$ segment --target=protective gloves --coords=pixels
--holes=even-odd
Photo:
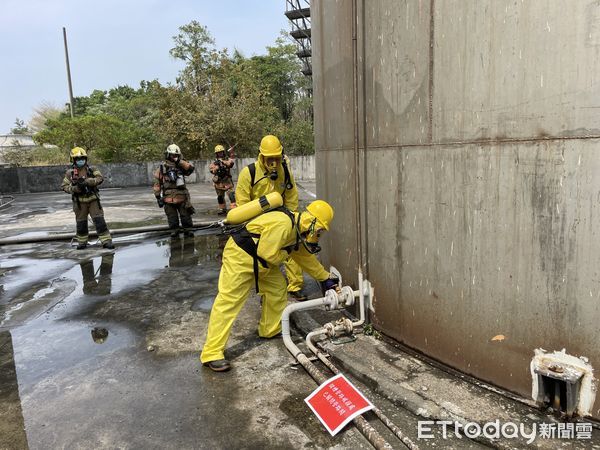
[[[333,289],[335,289],[339,284],[339,278],[332,274],[330,274],[328,278],[325,280],[320,282],[321,288],[323,295],[324,295],[326,291]]]
[[[159,208],[163,208],[165,203],[163,198],[159,196],[156,196],[157,203]]]

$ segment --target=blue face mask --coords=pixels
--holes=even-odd
[[[79,168],[83,168],[85,165],[86,161],[83,159],[81,159],[76,161],[76,166]]]

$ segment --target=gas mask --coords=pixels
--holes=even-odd
[[[281,157],[275,157],[272,156],[264,158],[264,164],[267,170],[269,175],[267,176],[272,180],[276,180],[278,177],[278,168],[281,163]]]
[[[322,234],[325,230],[318,225],[316,218],[311,221],[307,231],[300,233],[299,234],[303,245],[310,254],[315,254],[321,251],[321,247],[319,245],[319,240]]]

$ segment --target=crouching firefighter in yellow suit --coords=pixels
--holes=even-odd
[[[321,200],[315,200],[302,212],[291,212],[284,208],[278,208],[267,212],[251,220],[240,230],[232,234],[224,249],[221,270],[218,285],[218,293],[211,311],[206,340],[200,358],[203,365],[215,371],[225,371],[230,369],[230,363],[224,358],[224,351],[233,323],[248,297],[250,291],[254,286],[262,299],[262,312],[258,327],[259,336],[265,338],[276,337],[281,331],[281,315],[287,304],[286,282],[278,266],[290,256],[302,269],[321,283],[322,288],[326,290],[334,288],[340,281],[325,270],[314,254],[319,250],[318,243],[320,235],[330,227],[334,212],[329,204]],[[229,213],[242,209],[239,207]]]

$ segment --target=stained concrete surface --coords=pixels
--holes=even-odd
[[[218,374],[201,367],[198,360],[216,287],[224,238],[197,232],[195,238],[173,239],[157,233],[118,237],[114,253],[95,246],[79,252],[63,242],[0,247],[0,448],[369,448],[369,444],[352,425],[332,439],[302,400],[317,386],[293,360],[280,339],[267,340],[258,338],[256,328],[260,312],[258,299],[251,296],[234,326],[226,354],[235,366],[230,373]],[[544,414],[440,371],[379,340],[360,334],[356,343],[325,346],[347,375],[416,442],[417,420],[436,417],[480,421],[493,417],[549,421]],[[18,196],[14,206],[0,214],[0,237],[74,229],[68,196],[38,194]],[[165,220],[147,189],[103,191],[103,199],[107,222],[124,226]],[[524,446],[523,442],[494,442],[442,437],[436,429],[436,439],[418,442],[422,448],[442,447],[465,448]],[[191,194],[201,221],[217,219],[214,194],[210,185],[193,185]],[[300,331],[293,337],[299,342],[305,331],[339,314],[299,314],[292,316]],[[368,412],[367,419],[398,449],[402,445]],[[314,186],[307,184],[301,192],[302,202],[311,201]],[[548,448],[577,442],[543,442],[536,447]],[[314,283],[306,288],[317,295]],[[508,407],[511,414],[497,416]]]
[[[355,271],[357,244],[362,245],[363,264],[378,292],[372,318],[379,330],[449,365],[526,397],[531,391],[530,363],[538,348],[584,357],[597,371],[600,364],[600,276],[600,248],[597,233],[600,160],[598,156],[600,111],[597,107],[600,85],[594,81],[600,61],[598,24],[599,1],[576,2],[566,10],[564,1],[433,0],[429,1],[380,0],[363,2],[311,0],[314,124],[318,192],[326,194],[333,207],[344,212],[323,251],[344,275]],[[598,399],[591,413],[600,421],[600,403]],[[507,337],[501,341],[492,340],[499,335]]]
[[[0,247],[2,292],[0,306],[0,448],[290,448],[367,447],[366,441],[353,428],[331,439],[302,401],[316,384],[296,366],[280,340],[258,339],[256,328],[260,312],[257,298],[250,298],[237,321],[229,343],[228,356],[235,362],[232,372],[218,375],[202,367],[197,356],[204,340],[211,302],[216,291],[221,251],[226,240],[221,237],[198,234],[195,238],[173,239],[156,233],[115,238],[117,248],[113,253],[95,246],[79,252],[63,242]],[[72,230],[74,225],[68,197],[56,194],[18,195],[14,206],[0,215],[2,237],[43,231]],[[117,222],[130,224],[165,220],[148,190],[104,190],[102,197],[109,226]],[[192,197],[202,220],[215,219],[216,199],[210,185],[193,185]]]

